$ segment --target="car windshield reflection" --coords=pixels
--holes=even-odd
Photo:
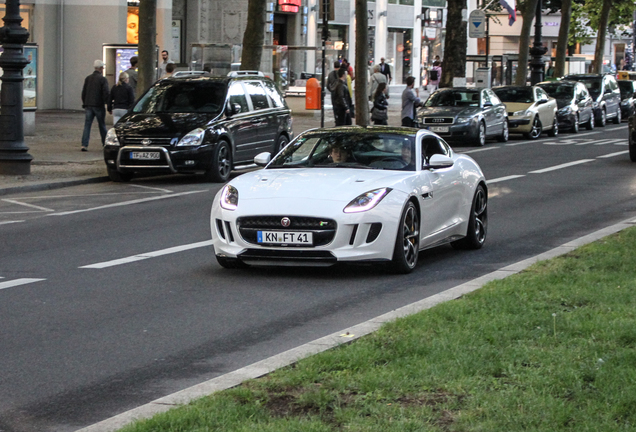
[[[513,88],[498,89],[494,90],[496,94],[502,102],[507,103],[532,103],[533,101],[532,88],[528,87],[517,87]]]
[[[470,106],[479,107],[479,91],[463,90],[442,90],[436,92],[428,98],[424,105],[426,107],[463,107]]]
[[[382,133],[355,133],[330,132],[326,133],[309,133],[299,137],[289,145],[270,162],[267,169],[286,168],[346,168],[415,171],[415,160],[414,138],[406,135]]]
[[[132,111],[136,113],[154,114],[161,113],[208,113],[213,114],[220,113],[224,105],[226,88],[225,84],[221,82],[167,82],[163,85],[157,85],[151,88],[137,103]]]
[[[541,85],[541,88],[551,97],[558,99],[572,99],[574,94],[574,85],[553,84],[555,85]]]

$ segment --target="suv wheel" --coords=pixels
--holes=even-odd
[[[286,136],[281,134],[278,139],[273,152],[272,157],[274,156],[287,145],[289,141],[288,140]]]
[[[122,173],[113,168],[109,167],[107,167],[108,178],[109,177],[111,181],[116,182],[126,182],[130,181],[133,177],[133,173]]]
[[[218,182],[224,182],[228,180],[232,169],[232,158],[230,146],[226,141],[219,141],[213,153],[213,159],[210,168],[205,173],[205,178],[207,181]]]

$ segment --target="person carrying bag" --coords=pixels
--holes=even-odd
[[[386,89],[386,83],[382,82],[378,86],[374,95],[374,103],[373,107],[371,111],[371,120],[373,120],[375,125],[388,125],[388,102],[385,95]]]

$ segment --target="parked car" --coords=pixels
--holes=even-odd
[[[461,140],[463,143],[484,146],[488,137],[497,137],[498,141],[507,142],[509,132],[507,114],[505,106],[490,88],[472,88],[458,87],[441,89],[431,94],[422,107],[418,109],[417,118],[418,126],[436,133],[445,139],[452,141]]]
[[[628,144],[630,160],[633,162],[636,162],[636,115],[631,115],[628,120]]]
[[[612,119],[615,124],[621,123],[621,112],[620,103],[621,99],[620,92],[616,78],[610,74],[573,74],[562,77],[565,80],[578,81],[583,83],[588,90],[593,100],[593,108],[597,126],[605,127],[607,119]]]
[[[557,108],[557,103],[555,99],[550,97],[542,88],[535,86],[501,86],[493,88],[494,92],[505,105],[508,112],[508,120],[510,133],[520,133],[529,139],[537,139],[543,131],[548,131],[549,136],[556,136],[558,133]]]
[[[232,72],[225,77],[210,77],[190,75],[159,80],[142,95],[131,110],[108,132],[104,149],[104,155],[109,177],[114,181],[128,181],[136,174],[197,173],[202,171],[208,181],[225,182],[236,166],[250,164],[258,153],[269,151],[275,153],[293,138],[291,113],[282,95],[271,80],[260,73],[242,71]]]
[[[574,133],[578,133],[580,125],[585,125],[588,130],[594,129],[595,121],[593,110],[593,101],[584,84],[573,81],[554,81],[538,83],[537,86],[541,88],[551,97],[556,99],[558,109],[557,113],[557,117],[560,130],[568,130]]]
[[[619,80],[617,81],[619,88],[621,97],[621,101],[620,105],[621,109],[621,114],[622,118],[628,118],[632,115],[636,113],[636,94],[635,96],[636,88],[636,81],[630,80]]]
[[[396,272],[407,273],[415,268],[420,250],[447,243],[459,249],[480,249],[485,242],[488,228],[487,185],[479,165],[467,155],[455,153],[442,138],[428,131],[411,128],[372,126],[306,130],[270,161],[271,153],[259,154],[254,161],[266,169],[243,174],[233,179],[214,197],[210,219],[213,246],[218,263],[227,268],[248,265],[326,266],[341,262],[386,263]]]

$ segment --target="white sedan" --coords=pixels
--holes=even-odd
[[[271,160],[269,153],[260,153],[254,161],[266,168],[236,177],[224,186],[214,199],[210,222],[215,255],[220,265],[227,268],[249,265],[326,266],[341,262],[385,262],[397,273],[408,273],[415,268],[420,250],[448,243],[460,249],[480,249],[485,242],[487,233],[487,184],[478,163],[468,156],[455,153],[445,141],[431,132],[407,128],[381,127],[342,127],[338,128],[311,130],[301,134]]]

